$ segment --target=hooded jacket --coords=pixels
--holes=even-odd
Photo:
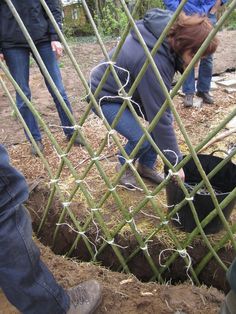
[[[127,93],[138,75],[147,57],[139,41],[135,32],[131,31],[118,55],[115,65],[115,69],[123,86],[124,86]],[[138,103],[146,119],[151,122],[160,109],[166,98],[157,79],[150,64],[132,96],[132,100]],[[173,118],[169,107],[164,113],[155,127],[152,132],[155,141],[157,145],[171,163],[176,163],[176,153],[181,160],[182,156],[179,150],[173,126]],[[169,11],[158,9],[154,9],[147,12],[143,19],[135,22],[149,50],[153,48],[165,27],[173,14]],[[183,70],[179,68],[180,58],[173,54],[166,38],[162,44],[154,57],[155,63],[168,90],[170,90],[174,74],[178,70]],[[101,105],[110,102],[122,103],[123,99],[118,96],[119,88],[112,74],[110,73],[97,99],[98,100],[102,98]],[[90,81],[92,92],[96,90],[108,65],[101,63],[92,73]],[[134,108],[138,114],[138,109],[134,103]],[[175,152],[165,152],[165,150],[170,150]],[[109,55],[112,56],[113,52],[112,50]],[[117,97],[113,99],[108,96]]]
[[[42,6],[39,0],[12,0],[12,2],[34,42],[35,44],[46,41],[53,41],[60,40],[52,24]],[[10,10],[5,0],[0,0],[0,53],[2,48],[23,47],[27,47],[29,46],[18,24]],[[60,28],[61,26],[61,12],[60,5],[58,0],[45,0]]]

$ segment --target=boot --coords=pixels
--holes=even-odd
[[[185,108],[189,107],[193,107],[193,99],[194,95],[192,94],[186,94],[184,98],[183,104],[184,102],[184,107],[187,107]]]
[[[214,102],[213,98],[210,96],[209,92],[205,92],[197,91],[196,96],[197,96],[203,99],[204,102],[208,104],[213,104]]]
[[[124,173],[121,177],[120,180],[120,184],[125,186],[130,189],[136,189],[134,188],[138,186],[138,184],[134,175],[132,171],[129,167],[127,167]],[[117,164],[116,169],[117,173],[118,171],[119,173],[122,166],[119,162],[119,164]]]
[[[67,291],[68,296],[69,294],[70,302],[70,307],[67,313],[68,314],[90,314],[94,313],[97,308],[100,304],[102,299],[101,292],[101,287],[99,283],[95,280],[90,280],[88,281],[82,282],[82,283],[75,287],[68,290]]]
[[[147,178],[155,183],[160,184],[164,179],[164,177],[156,172],[157,171],[144,165],[139,163],[137,169],[137,170],[141,177]]]
[[[74,141],[73,145],[76,146],[84,146],[85,144],[83,140],[80,136],[79,133],[74,140]],[[68,135],[67,138],[68,143],[70,140],[71,140],[73,133],[72,135]]]
[[[40,151],[43,152],[44,148],[44,147],[41,140],[37,141],[36,142],[36,143]],[[31,145],[31,154],[35,156],[38,156],[38,151],[37,153],[36,149],[32,143]]]

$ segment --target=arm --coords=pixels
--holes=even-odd
[[[54,28],[49,18],[48,19],[49,27],[49,31],[51,39],[51,43],[52,49],[55,53],[57,58],[61,57],[63,53],[63,48],[60,42],[60,41],[59,37]],[[56,21],[61,30],[62,28],[62,14],[60,4],[58,0],[46,0],[46,2]]]
[[[62,14],[60,4],[58,0],[46,0],[46,3],[48,6],[60,29],[62,29]],[[59,41],[59,37],[56,32],[51,22],[47,16],[48,20],[49,26],[49,32],[51,39],[51,41]]]

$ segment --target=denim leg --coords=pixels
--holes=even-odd
[[[10,302],[19,310],[25,314],[39,314],[66,313],[69,306],[69,298],[65,291],[58,285],[50,272],[40,259],[40,255],[38,249],[32,240],[32,230],[30,217],[28,213],[21,204],[28,198],[28,188],[25,180],[22,174],[18,172],[15,168],[11,166],[7,152],[1,144],[0,147],[0,285]]]
[[[72,110],[71,105],[69,101],[64,87],[60,70],[55,54],[52,50],[50,42],[45,42],[37,45],[37,48],[40,55],[51,77],[63,99],[72,114]],[[46,87],[47,85],[48,90],[52,96],[58,112],[61,122],[62,126],[69,127],[73,126],[72,125],[72,124],[67,116],[60,103],[47,80],[45,78]],[[73,134],[74,130],[71,128],[63,128],[63,130],[66,136],[70,136]]]
[[[199,67],[199,72],[197,86],[197,90],[201,92],[209,92],[211,83],[213,68],[213,55],[208,55],[208,56],[202,59],[201,59]]]
[[[31,98],[31,92],[29,86],[29,57],[30,51],[26,48],[9,48],[7,49],[3,49],[4,58],[11,74],[15,80],[26,96],[30,100]],[[41,136],[40,131],[38,125],[34,116],[23,100],[17,92],[16,95],[16,103],[19,110],[31,133],[34,139],[37,141],[41,140]],[[25,131],[26,138],[29,139],[29,138]]]
[[[136,146],[138,142],[144,133],[138,123],[133,116],[129,109],[126,108],[123,113],[118,122],[115,128],[115,130],[125,137],[128,141],[124,148],[127,154],[129,156]],[[151,168],[153,168],[156,160],[157,154],[154,154],[151,144],[146,140],[145,140],[135,157],[136,159],[142,157],[142,163]],[[102,111],[109,124],[111,125],[117,114],[121,106],[121,104],[112,103],[102,104]],[[125,163],[125,159],[119,156],[119,160],[122,165]]]
[[[236,293],[236,260],[235,258],[231,265],[228,271],[227,272],[227,278],[230,284],[232,290]]]
[[[32,235],[31,222],[28,214],[24,206],[20,205],[10,209],[13,214],[4,216],[4,212],[1,212],[0,221],[0,286],[11,303],[21,312],[25,314],[62,314],[66,313],[69,307],[69,298],[65,291],[57,284],[51,273],[45,265],[40,259],[40,254],[38,249],[32,240]]]
[[[194,67],[190,72],[188,76],[186,78],[183,84],[182,89],[183,93],[186,94],[194,94],[195,92],[195,76]]]
[[[201,59],[199,67],[198,81],[197,84],[197,90],[201,92],[209,92],[210,90],[211,81],[213,72],[213,55],[209,55],[206,57]],[[213,14],[209,13],[208,16],[209,20],[210,20],[212,25],[215,25],[217,21],[217,19],[216,14]]]

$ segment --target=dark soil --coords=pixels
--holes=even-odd
[[[68,288],[78,284],[79,282],[93,278],[101,282],[103,289],[103,301],[96,314],[116,314],[120,313],[129,314],[136,314],[140,313],[151,314],[172,314],[176,313],[195,314],[217,314],[224,296],[216,288],[207,288],[204,286],[198,287],[187,284],[182,284],[174,286],[170,285],[161,285],[154,283],[142,283],[133,276],[110,271],[97,265],[82,263],[78,263],[73,260],[68,260],[62,257],[54,255],[49,248],[43,246],[37,242],[41,249],[43,259],[58,281],[64,288]],[[4,296],[0,292],[0,299],[1,305],[0,314],[13,314],[18,313],[13,307],[9,305]]]

